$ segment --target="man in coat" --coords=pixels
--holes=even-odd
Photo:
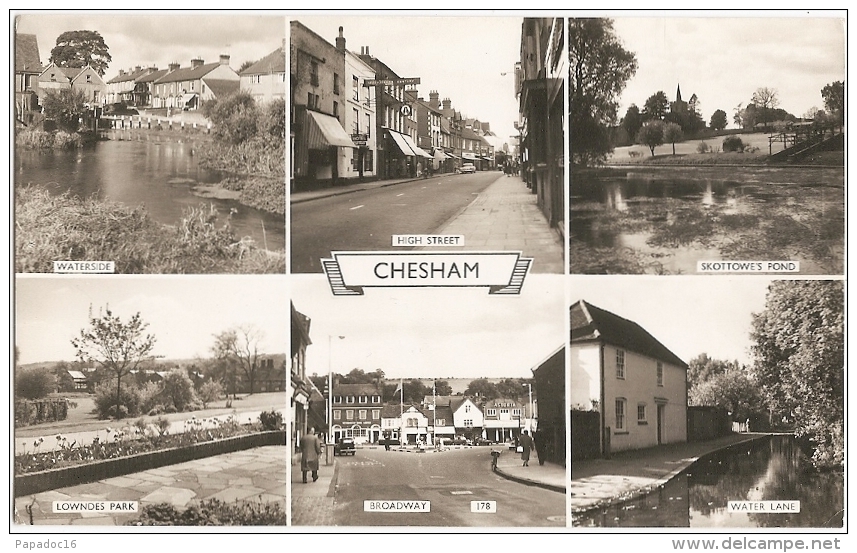
[[[532,437],[530,437],[528,431],[524,430],[519,440],[519,445],[522,449],[521,454],[521,458],[523,461],[523,466],[528,466],[528,463],[530,456],[531,451],[534,449],[534,443]]]
[[[318,477],[319,460],[319,456],[321,452],[321,446],[318,438],[315,434],[315,428],[310,428],[309,432],[300,438],[301,460],[301,467],[303,483],[307,483],[307,472],[311,470],[313,482],[317,481]]]

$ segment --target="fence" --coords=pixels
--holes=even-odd
[[[730,418],[725,408],[712,406],[689,406],[687,409],[687,440],[690,442],[708,440],[727,435],[732,431]]]
[[[572,460],[578,460],[596,458],[601,456],[600,437],[600,413],[593,411],[585,411],[571,410],[571,444]]]

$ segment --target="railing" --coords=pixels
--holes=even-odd
[[[100,119],[111,121],[111,129],[118,129],[175,130],[200,132],[211,133],[212,125],[210,122],[202,123],[195,122],[176,121],[170,118],[147,115],[103,115]]]

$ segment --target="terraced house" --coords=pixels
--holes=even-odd
[[[687,440],[687,364],[638,324],[581,300],[571,306],[571,404],[573,408],[585,411],[598,411],[600,419],[600,434],[589,438],[600,443],[601,454],[613,451],[637,449]]]
[[[368,443],[377,443],[381,435],[381,422],[382,398],[381,393],[375,385],[369,384],[340,384],[334,383],[332,398],[332,420],[331,429],[334,440],[340,437],[352,437],[357,444]]]
[[[204,59],[192,59],[190,67],[181,68],[178,63],[171,63],[165,75],[154,81],[152,91],[152,108],[174,108],[192,110],[198,109],[205,101],[224,97],[238,91],[240,84],[240,76],[229,66],[230,56],[223,54],[218,62],[205,64]]]

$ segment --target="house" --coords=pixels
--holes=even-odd
[[[545,453],[546,461],[565,465],[566,455],[566,420],[567,406],[565,386],[566,380],[566,347],[563,345],[553,352],[532,370],[534,382],[533,390],[538,402],[536,411],[538,420],[535,437],[538,445]]]
[[[375,71],[355,54],[345,49],[345,76],[344,80],[346,108],[344,114],[344,128],[351,136],[354,147],[345,149],[346,177],[362,179],[375,176],[376,144],[376,116],[374,96],[375,88],[364,86],[367,80],[375,79]]]
[[[43,69],[40,59],[37,38],[35,34],[19,34],[15,33],[15,106],[17,118],[28,125],[31,121],[33,113],[38,112],[38,78]]]
[[[67,370],[68,375],[73,379],[73,389],[76,391],[87,391],[89,388],[89,382],[86,376],[83,372],[75,370]]]
[[[140,106],[144,105],[146,96],[141,94],[137,87],[137,80],[158,71],[157,67],[145,67],[137,66],[128,70],[120,69],[118,75],[107,81],[105,91],[105,104],[123,103],[127,105]]]
[[[334,441],[341,437],[353,437],[356,443],[377,443],[381,436],[381,412],[382,406],[381,393],[374,384],[340,384],[334,382],[332,397],[332,413],[331,430]]]
[[[280,47],[242,71],[239,76],[240,90],[251,95],[257,104],[263,104],[268,103],[275,99],[285,100],[286,88],[286,70],[285,39]]]
[[[292,302],[290,302],[291,313],[290,318],[291,341],[290,350],[290,409],[292,413],[290,420],[290,434],[293,444],[299,444],[300,438],[307,432],[309,414],[314,387],[306,375],[306,365],[307,349],[312,343],[310,336],[311,319],[297,310]],[[315,429],[327,431],[326,425]],[[326,410],[322,420],[326,421]]]
[[[57,91],[63,89],[74,89],[82,92],[89,106],[100,106],[105,100],[106,85],[99,74],[92,67],[72,68],[60,67],[51,62],[38,77],[38,93],[41,100],[49,90]]]
[[[571,404],[573,409],[600,412],[600,435],[591,438],[600,443],[600,453],[642,448],[687,440],[687,364],[638,324],[581,300],[570,306],[571,326]]]
[[[524,417],[525,407],[515,399],[507,398],[498,398],[487,401],[482,407],[483,419],[483,437],[494,442],[500,443],[516,439],[524,428]]]
[[[481,409],[471,398],[460,396],[426,396],[423,402],[424,405],[435,405],[439,413],[447,413],[451,414],[453,427],[456,435],[462,435],[471,439],[483,436],[484,417]],[[449,414],[444,414],[444,427],[449,426]]]
[[[198,109],[206,101],[225,97],[238,91],[240,86],[240,76],[229,67],[230,55],[221,54],[218,62],[206,64],[203,59],[198,58],[191,60],[191,67],[181,68],[178,63],[170,63],[167,73],[153,82],[152,95],[152,107],[191,110]]]
[[[142,107],[152,107],[153,101],[154,83],[166,75],[170,69],[162,69],[140,76],[135,79],[134,91],[133,95],[134,99],[134,105]]]
[[[424,409],[412,404],[406,405],[399,405],[387,404],[382,408],[381,417],[381,423],[382,435],[388,436],[393,440],[399,440],[401,444],[415,444],[419,441],[429,441],[431,422]]]

